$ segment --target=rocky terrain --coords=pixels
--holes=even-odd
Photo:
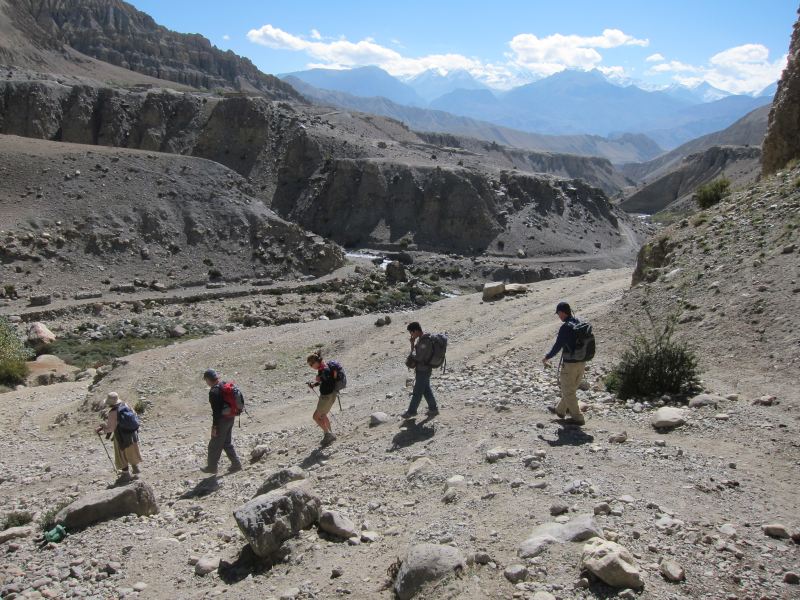
[[[55,67],[54,72],[64,72],[61,68],[64,62],[74,63],[66,72],[94,76],[99,74],[124,76],[117,81],[130,81],[130,73],[143,75],[147,78],[134,78],[135,83],[147,84],[160,79],[195,88],[213,89],[218,88],[257,92],[271,98],[297,101],[301,99],[294,89],[273,76],[262,73],[249,61],[229,51],[224,52],[215,47],[203,36],[176,33],[156,24],[151,17],[120,0],[49,0],[42,2],[30,0],[1,0],[0,11],[6,21],[0,41],[0,62],[47,71],[46,66]],[[90,59],[121,69],[116,70],[100,65]],[[64,55],[71,55],[67,61],[63,60]]]
[[[703,152],[687,156],[679,166],[674,167],[671,171],[639,189],[621,202],[620,206],[628,212],[651,214],[663,211],[685,214],[694,211],[693,193],[701,186],[719,178],[726,178],[735,189],[755,181],[761,172],[761,152],[758,146],[751,147],[735,146],[713,146]]]
[[[788,54],[788,63],[782,75],[770,113],[769,129],[763,145],[764,155],[763,164],[765,173],[772,173],[781,168],[790,160],[797,158],[800,153],[800,141],[798,141],[797,132],[800,126],[800,18],[794,26]]]
[[[580,568],[585,543],[542,541],[543,524],[553,539],[605,538],[626,547],[636,575],[622,580],[645,585],[641,598],[792,598],[796,593],[798,546],[789,537],[798,528],[794,475],[797,465],[798,400],[788,386],[792,377],[789,368],[740,379],[721,369],[715,355],[703,354],[707,389],[715,395],[683,413],[684,424],[670,431],[653,429],[654,410],[665,400],[621,404],[603,390],[601,376],[625,341],[614,338],[614,308],[630,282],[628,269],[530,285],[530,293],[486,304],[476,295],[442,301],[415,313],[392,314],[392,326],[377,329],[369,316],[234,332],[126,358],[87,394],[86,383],[67,383],[3,394],[2,400],[26,410],[2,412],[3,430],[26,440],[27,453],[5,452],[0,490],[5,510],[29,511],[43,519],[48,510],[103,487],[112,475],[92,426],[97,418],[91,406],[113,389],[129,402],[146,402],[142,440],[146,463],[142,481],[152,487],[159,513],[111,520],[75,531],[62,542],[37,549],[29,536],[6,541],[1,585],[6,598],[40,594],[45,597],[214,597],[224,592],[242,598],[393,597],[389,568],[417,544],[428,542],[463,566],[461,577],[444,577],[425,598],[598,598],[616,593]],[[579,392],[590,419],[583,431],[555,422],[545,409],[556,397],[554,373],[535,366],[556,331],[553,303],[565,297],[595,325],[603,350],[590,370],[588,390]],[[233,515],[264,486],[303,477],[321,506],[312,527],[283,543],[281,557],[264,561],[250,553]],[[234,432],[240,453],[261,457],[240,474],[205,480],[195,468],[203,462],[209,410],[198,374],[211,363],[245,389],[250,414]],[[413,319],[450,335],[448,373],[433,380],[443,413],[434,419],[402,424],[391,417],[407,406],[404,322]],[[319,433],[309,418],[313,400],[302,382],[309,376],[302,357],[317,344],[347,365],[349,386],[333,417],[339,440],[326,451],[317,448]],[[401,598],[415,581],[402,574]],[[775,394],[777,399],[757,405],[752,400]],[[617,597],[637,597],[632,590]]]

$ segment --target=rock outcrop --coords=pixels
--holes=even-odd
[[[782,167],[789,161],[800,156],[800,17],[794,26],[788,54],[788,62],[780,80],[769,117],[769,126],[763,146],[763,156],[762,160],[763,172],[767,174],[774,172]]]
[[[460,574],[466,567],[465,559],[459,550],[451,546],[428,544],[417,544],[409,549],[395,580],[394,589],[399,600],[409,600],[422,591],[424,587],[449,576]]]
[[[62,52],[64,46],[99,60],[140,74],[197,88],[212,89],[221,88],[260,93],[272,98],[300,101],[301,97],[292,87],[273,76],[262,73],[252,62],[229,51],[223,51],[212,45],[208,39],[198,34],[180,34],[159,25],[148,15],[122,0],[48,0],[40,3],[27,0],[3,0],[5,15],[17,30],[23,32],[31,46],[45,48],[55,53]],[[19,49],[5,46],[3,50],[13,64],[21,64],[17,59],[21,53]]]
[[[92,493],[68,505],[58,512],[55,517],[55,522],[61,524],[69,530],[84,528],[94,523],[116,518],[131,514],[142,515],[152,515],[158,513],[158,509],[155,494],[151,486],[141,481],[137,481],[131,485]]]

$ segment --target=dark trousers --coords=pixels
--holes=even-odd
[[[241,464],[232,442],[232,432],[236,418],[221,418],[217,425],[217,436],[210,439],[208,446],[208,456],[207,467],[216,468],[220,459],[223,449],[232,465]]]
[[[437,404],[430,384],[430,380],[432,372],[430,370],[424,371],[416,370],[415,382],[409,407],[408,412],[415,414],[416,413],[422,398],[424,396],[429,410],[437,410]]]

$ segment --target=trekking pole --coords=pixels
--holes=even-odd
[[[100,433],[96,432],[99,438],[107,456],[113,469],[116,475],[117,471],[116,467],[104,442]]]
[[[340,394],[337,391],[337,400],[339,404],[340,408],[340,412],[344,411],[343,410],[341,402]]]

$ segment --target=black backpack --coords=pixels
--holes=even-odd
[[[120,404],[117,409],[117,428],[124,433],[130,433],[138,431],[140,424],[138,417],[134,411],[130,407],[125,404]]]
[[[567,321],[568,326],[574,331],[576,340],[575,347],[563,358],[574,361],[591,361],[595,355],[596,347],[595,335],[593,335],[592,326],[589,322],[580,320],[576,319]]]
[[[337,360],[331,360],[326,363],[331,371],[335,373],[334,377],[335,391],[339,392],[347,386],[347,380],[344,368]]]
[[[428,366],[435,368],[442,367],[443,373],[446,369],[446,353],[448,342],[448,338],[446,334],[441,333],[439,334],[425,334],[430,338],[432,345],[432,352],[430,360],[428,362]]]

